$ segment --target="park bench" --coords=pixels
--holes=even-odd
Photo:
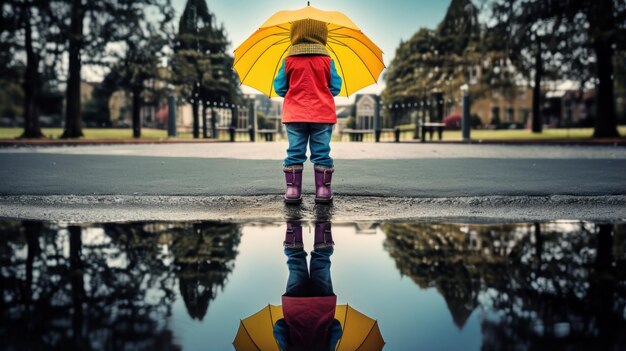
[[[369,129],[358,130],[356,129],[344,129],[340,131],[340,135],[346,134],[350,136],[350,141],[363,141],[363,135],[370,135],[368,134],[374,135],[375,141],[379,141],[382,134],[385,133],[393,133],[395,142],[399,142],[400,134],[400,130],[397,128],[384,128],[379,130]]]
[[[274,139],[274,135],[278,133],[279,132],[275,129],[260,129],[256,131],[258,132],[257,133],[264,137],[265,141],[273,141]]]
[[[242,135],[248,135],[250,141],[255,141],[254,131],[251,127],[245,128],[233,128],[230,126],[220,126],[216,128],[218,132],[225,132],[229,134],[230,141],[235,141],[235,137],[237,134]],[[260,129],[255,132],[264,137],[265,141],[274,141],[274,135],[278,134],[278,131],[275,129]]]
[[[431,142],[433,139],[433,135],[435,130],[437,130],[439,140],[442,140],[443,132],[445,125],[444,123],[434,122],[425,122],[421,124],[421,142],[426,142],[426,133],[429,133],[430,138]]]
[[[343,129],[339,132],[342,137],[344,134],[349,135],[350,142],[351,141],[363,141],[363,136],[367,134],[374,134],[374,130],[372,129],[365,129],[361,130],[355,129]]]
[[[394,142],[398,143],[400,140],[400,129],[398,128],[383,128],[377,131],[378,135],[377,136],[377,140],[380,140],[381,135],[385,134],[392,133],[394,137]]]

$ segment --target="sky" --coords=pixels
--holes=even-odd
[[[383,50],[385,65],[389,65],[401,40],[407,40],[419,29],[423,27],[434,29],[443,18],[450,2],[450,0],[311,0],[310,5],[322,10],[332,10],[339,11],[345,14],[374,42]],[[268,18],[277,11],[298,9],[307,5],[307,1],[293,0],[206,0],[209,10],[216,16],[218,23],[223,23],[231,43],[231,52],[257,29]],[[385,87],[381,77],[378,84],[361,90],[360,93],[379,93]],[[171,0],[177,13],[176,26],[187,0]],[[259,93],[255,90],[244,86],[242,89],[244,93]]]

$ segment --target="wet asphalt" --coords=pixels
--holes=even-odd
[[[284,184],[281,161],[275,160],[254,160],[207,158],[61,154],[23,153],[0,153],[0,195],[189,195],[208,196],[223,195],[246,196],[281,194]],[[384,160],[375,159],[335,159],[336,172],[333,177],[333,188],[338,195],[367,196],[420,197],[517,196],[576,195],[580,196],[601,195],[626,195],[626,159],[557,159],[457,158]],[[302,189],[306,192],[313,192],[313,166],[306,164]]]
[[[626,221],[626,147],[587,147],[405,144],[335,144],[334,151],[336,172],[333,176],[334,205],[326,209],[313,204],[314,182],[312,164],[306,163],[303,183],[304,203],[297,207],[284,206],[281,197],[284,187],[281,159],[285,144],[277,143],[218,143],[200,145],[108,146],[0,149],[0,217],[74,222],[152,220],[281,220],[285,218],[312,219],[327,216],[348,221],[408,219],[460,220],[466,222],[496,221],[574,220]]]

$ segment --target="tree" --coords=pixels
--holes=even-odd
[[[51,0],[44,3],[48,14],[53,20],[54,25],[58,28],[60,37],[68,42],[68,61],[66,91],[66,103],[65,128],[61,138],[75,138],[83,136],[82,129],[80,91],[82,65],[110,66],[111,62],[106,59],[112,57],[107,49],[108,44],[123,41],[128,38],[129,30],[138,19],[143,17],[147,6],[155,6],[161,9],[171,8],[169,0],[106,1],[62,0]],[[171,11],[166,16],[171,16]]]
[[[598,347],[603,350],[622,350],[626,344],[626,339],[621,331],[626,325],[622,314],[626,305],[623,245],[626,234],[622,225],[581,223],[551,223],[528,225],[466,225],[407,223],[385,223],[381,227],[386,236],[384,246],[400,272],[410,278],[422,289],[435,288],[445,301],[456,326],[462,328],[470,315],[478,308],[484,350],[518,349],[538,350],[559,349],[585,350]],[[566,333],[558,326],[567,325]]]
[[[436,91],[452,94],[463,84],[468,82],[470,71],[473,65],[479,61],[479,54],[476,44],[480,37],[480,27],[478,21],[479,10],[474,6],[470,0],[453,0],[449,6],[445,17],[435,30],[424,28],[419,29],[407,42],[401,42],[396,51],[396,55],[384,75],[386,87],[382,94],[385,103],[400,107],[404,104],[409,104],[413,106],[419,101],[425,109],[432,92]],[[390,117],[395,121],[402,117],[403,111],[394,109]]]
[[[53,223],[26,221],[1,221],[0,227],[0,316],[4,322],[0,326],[0,338],[3,348],[22,350],[93,350],[102,348],[140,350],[176,350],[181,348],[167,319],[172,317],[175,300],[182,298],[190,316],[201,320],[206,313],[210,303],[225,285],[236,261],[241,234],[240,225],[212,222],[190,223],[108,223],[92,227],[89,233],[81,226],[64,226]],[[180,290],[180,298],[176,292],[177,284]]]
[[[541,133],[544,122],[541,113],[541,98],[542,94],[541,85],[544,80],[557,80],[564,77],[571,76],[571,67],[564,59],[564,53],[576,50],[580,50],[581,42],[580,36],[581,32],[578,27],[570,25],[558,16],[540,16],[547,4],[545,1],[530,1],[514,0],[512,1],[500,1],[492,3],[493,23],[491,29],[497,38],[503,50],[511,61],[517,72],[521,73],[525,79],[533,81],[532,115],[531,128],[534,133]],[[583,81],[588,78],[577,77],[577,81]],[[501,40],[501,38],[508,38],[508,40]]]
[[[39,119],[40,111],[42,106],[43,94],[51,92],[50,85],[55,79],[60,55],[62,51],[59,46],[55,44],[56,34],[50,18],[42,2],[27,0],[14,0],[6,2],[2,9],[2,17],[0,21],[0,43],[3,54],[1,60],[3,65],[2,74],[5,78],[19,71],[23,73],[20,79],[22,85],[24,130],[20,138],[39,138],[44,137],[41,131]],[[15,66],[20,66],[24,69],[15,70]],[[9,89],[11,84],[7,84]]]
[[[204,123],[206,127],[206,110],[209,102],[231,105],[240,104],[242,100],[236,73],[232,69],[233,57],[225,53],[229,45],[223,26],[218,27],[214,16],[209,10],[204,0],[188,0],[180,20],[171,66],[173,73],[172,82],[180,87],[180,93],[183,99],[191,103],[193,116],[193,138],[199,138],[199,131],[200,111],[202,113]]]
[[[163,30],[159,31],[154,25],[146,20],[144,9],[138,7],[128,19],[127,24],[128,33],[123,42],[125,49],[120,58],[118,63],[113,69],[120,79],[120,86],[130,91],[132,98],[133,137],[137,138],[141,137],[141,108],[146,97],[146,82],[153,82],[152,97],[156,92],[156,81],[164,82],[166,78],[159,64],[165,55],[163,48],[167,45],[168,39]],[[163,17],[159,25],[162,30],[173,17],[169,3],[159,4],[159,9]],[[164,90],[166,85],[162,83],[160,89]]]
[[[613,74],[613,59],[617,46],[623,47],[626,37],[626,4],[619,0],[601,0],[595,1],[573,0],[538,0],[528,1],[518,0],[512,1],[499,0],[494,3],[495,17],[499,23],[505,24],[507,37],[514,46],[510,56],[518,63],[534,61],[535,86],[541,80],[544,64],[551,64],[555,67],[559,67],[558,75],[563,78],[581,81],[581,90],[587,80],[597,81],[597,101],[598,111],[595,122],[594,137],[615,137],[620,136],[617,131]]]

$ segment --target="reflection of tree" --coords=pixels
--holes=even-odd
[[[235,249],[239,245],[240,235],[238,227],[232,224],[204,222],[206,223],[196,223],[186,228],[187,232],[175,236],[172,245],[172,250],[178,270],[177,275],[179,280],[180,290],[189,314],[192,318],[202,320],[207,311],[209,302],[215,298],[218,288],[223,289],[227,277],[234,268],[234,259],[237,253]]]
[[[159,257],[159,246],[168,248],[168,256],[174,259],[174,265],[167,271],[177,275],[181,293],[189,314],[192,318],[202,320],[207,311],[209,302],[215,298],[218,288],[223,288],[227,277],[233,268],[241,233],[238,225],[218,222],[202,222],[198,223],[158,223],[146,224],[140,223],[105,225],[108,233],[117,232],[123,240],[143,249],[138,253],[143,261],[146,257]],[[167,292],[173,294],[172,289]]]
[[[195,262],[209,278],[197,276],[202,286],[212,291],[218,286],[222,286],[233,265],[240,233],[236,225],[201,223],[192,225],[182,224],[139,223],[107,224],[101,228],[72,226],[66,228],[47,223],[0,221],[0,313],[4,321],[0,324],[0,349],[78,349],[82,350],[99,349],[166,350],[177,349],[167,324],[175,297],[176,277],[180,280],[182,296],[185,296],[181,261],[191,266]],[[204,302],[203,317],[210,300],[216,295],[212,294]]]
[[[401,224],[383,224],[383,230],[386,234],[385,248],[396,261],[396,265],[402,274],[408,275],[422,288],[435,287],[444,297],[456,325],[461,329],[477,304],[477,296],[480,286],[480,276],[476,264],[479,263],[472,251],[463,250],[463,247],[469,244],[468,240],[459,226],[440,224],[413,223]]]
[[[621,225],[595,225],[587,223],[482,226],[476,225],[464,226],[436,224],[394,224],[383,224],[383,230],[387,235],[385,245],[401,273],[409,275],[421,288],[435,286],[445,298],[456,325],[461,327],[479,301],[484,310],[482,316],[483,350],[518,349],[552,349],[565,346],[569,349],[626,349],[626,338],[623,332],[626,327],[623,312],[626,307],[626,279],[625,262],[626,232]]]

